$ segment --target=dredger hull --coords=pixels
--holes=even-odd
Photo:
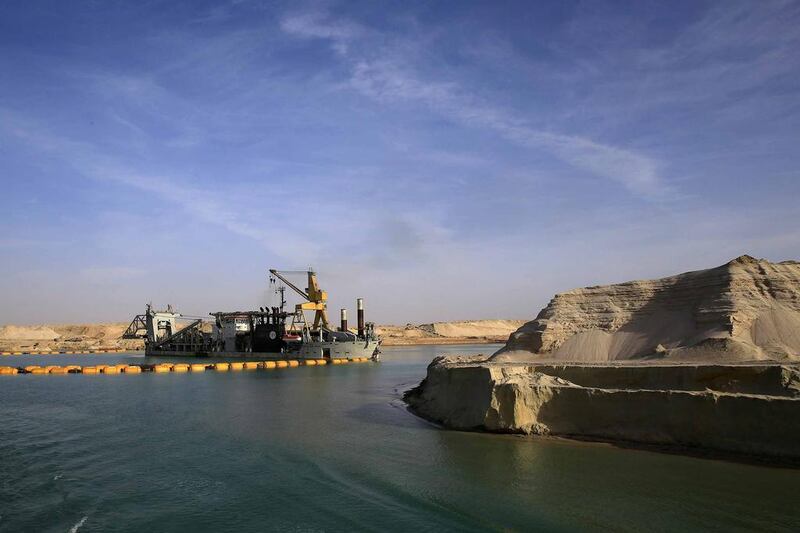
[[[304,359],[352,358],[365,357],[378,360],[379,354],[380,341],[376,340],[361,341],[319,342],[312,342],[302,343],[298,348],[280,352],[251,352],[215,351],[199,352],[151,349],[147,348],[145,352],[147,356],[158,357],[199,357],[222,358],[240,358],[283,359],[287,358]]]

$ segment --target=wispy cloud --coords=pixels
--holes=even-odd
[[[277,240],[272,228],[287,218],[293,206],[276,202],[272,209],[258,213],[250,210],[252,203],[242,198],[237,201],[231,198],[232,194],[230,190],[221,194],[219,190],[199,187],[190,180],[162,173],[154,175],[139,171],[134,166],[111,155],[103,155],[97,146],[85,141],[77,141],[51,133],[43,126],[7,110],[0,110],[0,115],[4,118],[2,131],[9,133],[36,149],[54,157],[88,178],[102,182],[112,182],[145,192],[182,210],[196,219],[224,228],[233,234],[255,240],[268,250],[280,256],[292,256],[309,259],[303,251],[313,249],[310,242],[300,235],[295,235],[291,241]],[[238,210],[227,207],[225,203],[239,205]]]
[[[312,0],[312,8],[285,13],[286,4],[233,2],[183,11],[180,21],[148,3],[137,5],[128,20],[104,5],[76,16],[38,16],[27,9],[7,15],[20,30],[3,48],[0,64],[8,75],[0,85],[3,187],[0,249],[8,256],[0,286],[6,315],[39,317],[44,306],[64,316],[95,312],[99,320],[115,305],[121,319],[148,297],[171,300],[198,312],[220,305],[255,305],[259,296],[252,288],[266,264],[319,268],[335,297],[366,296],[377,320],[409,320],[534,315],[556,290],[704,267],[745,252],[777,259],[791,258],[800,244],[791,221],[798,217],[795,138],[800,125],[798,77],[800,70],[800,5],[796,2],[732,2],[675,6],[577,2],[554,11],[526,4],[522,18],[493,3],[442,11],[421,3],[396,3],[390,8]],[[125,269],[155,263],[160,271],[143,285]],[[64,277],[51,282],[52,257],[60,259]],[[90,280],[120,278],[112,292]],[[83,32],[87,24],[102,24],[108,32]],[[51,306],[56,291],[64,297],[61,311]]]
[[[651,199],[664,198],[669,192],[668,185],[659,172],[659,165],[654,158],[627,148],[606,144],[578,135],[565,134],[531,127],[526,120],[514,117],[501,107],[489,104],[472,95],[457,82],[423,79],[410,65],[412,59],[404,57],[403,52],[407,47],[402,43],[387,47],[369,31],[352,21],[334,18],[319,10],[287,15],[280,26],[284,31],[299,38],[328,40],[337,54],[350,68],[349,85],[362,94],[381,102],[412,101],[423,104],[451,120],[472,127],[489,129],[509,141],[525,147],[545,151],[568,164],[597,176],[618,182],[635,194]],[[360,42],[366,36],[371,36],[372,42]]]

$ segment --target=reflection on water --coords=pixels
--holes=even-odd
[[[399,401],[402,391],[418,383],[432,357],[441,353],[491,353],[493,346],[428,346],[385,349],[383,363],[222,373],[85,376],[0,376],[0,531],[66,531],[83,521],[79,531],[193,531],[334,530],[483,530],[487,529],[548,530],[795,530],[800,517],[795,494],[800,472],[615,448],[611,446],[441,430],[409,414]],[[143,356],[115,355],[14,357],[14,364],[145,362]]]

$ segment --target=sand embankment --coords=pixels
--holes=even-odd
[[[143,349],[143,342],[139,340],[123,340],[121,337],[129,323],[103,323],[101,324],[54,324],[23,326],[17,325],[6,325],[0,326],[0,351],[22,351],[33,350],[68,351],[110,349],[123,349],[134,350]]]
[[[800,315],[800,262],[772,263],[743,256],[719,267],[660,279],[578,289],[557,295],[534,320],[523,325],[494,356],[473,358],[438,358],[429,366],[426,379],[405,396],[411,408],[419,414],[453,428],[613,440],[764,456],[780,460],[800,461]]]
[[[800,462],[800,370],[797,365],[742,364],[732,365],[657,364],[576,365],[501,363],[469,358],[438,358],[430,365],[425,381],[405,395],[407,403],[417,414],[454,429],[584,438],[635,443],[765,457],[780,461]]]
[[[13,325],[0,326],[0,351],[14,351],[37,350],[65,351],[103,349],[116,349],[139,350],[143,349],[143,340],[122,340],[121,336],[129,323],[102,323],[100,324],[40,325],[25,326]],[[428,324],[397,326],[378,326],[377,330],[384,340],[384,345],[456,344],[505,342],[512,333],[525,323],[521,320],[476,320],[474,321],[440,322]]]
[[[395,326],[389,325],[377,326],[377,332],[383,340],[383,345],[389,346],[396,345],[447,344],[496,343],[505,343],[509,335],[525,324],[525,320],[497,320],[483,320],[440,322],[416,325]]]

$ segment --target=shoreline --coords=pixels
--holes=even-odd
[[[487,338],[483,337],[479,338],[466,337],[462,338],[441,338],[433,337],[431,338],[420,338],[408,340],[392,339],[384,340],[381,345],[389,347],[404,346],[446,345],[464,345],[477,344],[475,345],[504,344],[508,338]]]
[[[490,431],[482,428],[465,429],[451,428],[442,423],[419,412],[405,400],[405,395],[414,389],[405,390],[401,398],[406,410],[409,414],[442,431],[452,431],[481,434],[493,437],[506,437],[548,442],[576,446],[599,447],[611,447],[622,450],[655,453],[734,463],[769,468],[800,470],[800,459],[787,458],[727,452],[707,448],[676,445],[654,444],[620,439],[604,438],[591,438],[579,435],[540,435],[509,432]]]

